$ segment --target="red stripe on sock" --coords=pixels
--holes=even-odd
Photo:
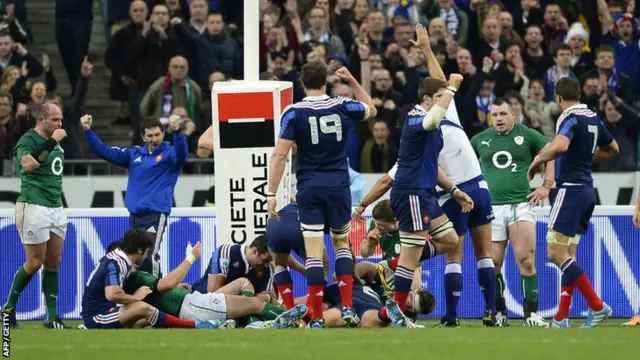
[[[574,293],[574,286],[562,286],[561,290],[558,309],[554,319],[559,322],[569,317],[569,311],[571,306],[573,293]]]
[[[308,303],[310,302],[309,307],[312,311],[311,318],[314,320],[318,320],[323,318],[323,292],[324,286],[320,285],[312,285],[308,287],[309,294],[308,297]]]
[[[400,308],[403,312],[405,311],[407,299],[409,294],[408,292],[406,293],[395,291],[394,294],[394,299],[397,303]]]
[[[341,275],[337,277],[339,289],[341,296],[342,305],[353,308],[352,293],[353,295],[353,276],[349,275]]]
[[[172,315],[167,314],[166,326],[169,328],[195,328],[195,321],[181,319]]]
[[[603,303],[595,291],[586,274],[583,273],[578,279],[574,281],[574,285],[581,293],[584,297],[590,309],[596,311],[601,311],[603,308]]]
[[[281,297],[286,308],[286,309],[290,309],[294,307],[294,301],[293,284],[282,284],[282,285],[278,287],[280,297]]]

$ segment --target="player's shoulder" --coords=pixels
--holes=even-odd
[[[490,127],[480,132],[475,135],[470,139],[472,143],[491,137],[495,134],[495,130],[491,127]]]
[[[422,108],[418,106],[414,106],[414,107],[410,109],[408,113],[408,117],[422,117],[427,115],[427,112]]]
[[[115,266],[115,270],[121,273],[126,273],[130,271],[131,267],[127,261],[122,255],[118,253],[118,249],[110,252],[105,255],[105,265],[109,266],[109,264],[113,264]]]
[[[37,135],[37,134],[34,129],[30,129],[21,136],[15,146],[15,148],[22,147],[31,147],[36,145],[36,138],[33,134]]]
[[[238,249],[241,246],[237,244],[223,244],[219,246],[218,245],[217,251],[219,255],[219,257],[223,258],[227,258],[231,256],[231,253]]]

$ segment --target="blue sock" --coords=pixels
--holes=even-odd
[[[426,260],[435,257],[437,254],[435,246],[432,241],[431,239],[427,239],[423,248],[419,262],[421,263]]]
[[[322,259],[318,258],[307,258],[305,262],[306,272],[306,277],[308,286],[314,286],[318,285],[323,286],[325,285],[325,281],[324,270]]]
[[[292,284],[293,282],[291,275],[288,269],[287,268],[283,268],[275,273],[274,277],[274,281],[277,287],[278,286],[283,286],[288,284]]]
[[[445,318],[452,323],[457,317],[457,307],[463,286],[462,271],[461,265],[458,263],[448,263],[445,268],[444,282],[446,299],[446,313]]]
[[[165,328],[167,324],[167,314],[156,309],[155,309],[154,313],[151,318],[150,325],[155,328]]]
[[[398,292],[405,293],[409,293],[411,289],[411,285],[413,281],[414,271],[405,267],[398,265],[395,274],[395,279],[394,290]]]
[[[562,272],[561,279],[561,286],[573,286],[574,282],[584,273],[580,266],[573,258],[569,258],[562,264],[561,268]]]
[[[496,294],[495,287],[495,270],[493,262],[491,258],[482,258],[477,261],[477,266],[478,282],[482,291],[484,297],[486,309],[491,311],[492,315],[496,313],[495,298]]]
[[[342,276],[346,275],[349,276],[353,276],[354,265],[352,255],[350,250],[345,248],[336,250],[335,269],[335,273],[338,280]]]

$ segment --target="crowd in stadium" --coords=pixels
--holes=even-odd
[[[300,66],[313,59],[323,60],[332,72],[345,65],[371,95],[378,110],[376,119],[349,128],[347,151],[352,169],[364,173],[387,172],[396,161],[400,132],[407,110],[415,103],[419,80],[429,74],[422,54],[409,43],[418,22],[428,27],[432,46],[446,75],[457,72],[465,78],[455,100],[466,132],[470,137],[492,124],[488,110],[495,97],[506,97],[517,111],[519,121],[551,138],[559,112],[554,101],[554,82],[563,77],[573,77],[581,82],[583,102],[602,115],[620,146],[620,155],[597,165],[596,171],[635,171],[638,167],[638,112],[640,99],[640,30],[635,0],[557,1],[441,0],[260,0],[260,67],[263,79],[274,78],[294,82],[294,103],[305,96],[299,77]],[[190,153],[195,153],[198,136],[211,124],[210,90],[214,82],[243,78],[243,42],[242,1],[200,0],[111,0],[102,2],[107,48],[104,59],[111,76],[109,97],[120,105],[112,126],[132,126],[132,143],[140,144],[140,120],[153,115],[166,124],[171,113],[184,117],[180,130],[187,136]],[[0,23],[0,65],[3,71],[0,100],[0,159],[12,159],[13,145],[34,123],[35,108],[44,101],[61,102],[60,95],[72,101],[65,109],[65,126],[68,136],[63,143],[67,158],[80,157],[86,144],[78,121],[93,67],[86,59],[92,15],[91,1],[56,0],[56,29],[58,47],[73,94],[56,94],[56,80],[48,56],[28,52],[33,39],[28,25],[24,0],[1,1],[3,14]],[[336,75],[328,76],[331,94],[353,96]]]

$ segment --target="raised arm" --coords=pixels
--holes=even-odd
[[[428,131],[432,130],[439,126],[446,113],[448,107],[463,80],[463,76],[459,74],[450,74],[449,85],[442,96],[437,101],[431,108],[425,116],[422,123],[423,128]]]
[[[182,263],[178,267],[173,270],[165,277],[159,280],[157,286],[157,291],[162,292],[169,291],[177,287],[184,279],[188,273],[191,268],[193,264],[201,255],[201,245],[199,241],[191,250]]]
[[[81,123],[87,137],[88,144],[91,149],[96,155],[104,160],[124,168],[128,168],[130,159],[130,149],[123,149],[115,147],[110,147],[103,143],[96,133],[91,130],[92,119],[91,115],[85,114],[81,119]]]
[[[417,40],[410,39],[412,45],[419,47],[424,53],[426,59],[429,76],[432,78],[444,81],[446,81],[445,75],[437,59],[430,46],[430,42],[428,34],[426,30],[423,25],[419,24],[416,27]]]

